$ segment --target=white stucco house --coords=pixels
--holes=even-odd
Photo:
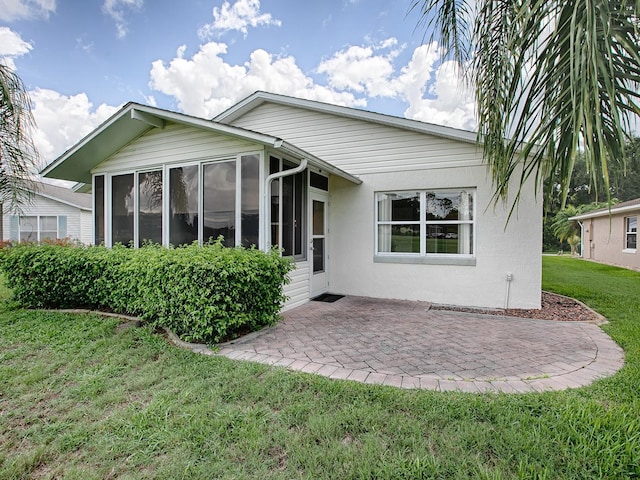
[[[210,121],[131,102],[43,170],[44,176],[91,184],[94,201],[94,241],[109,246],[119,242],[139,245],[148,240],[170,246],[224,236],[226,245],[255,245],[263,250],[277,244],[297,265],[285,290],[289,298],[286,308],[299,305],[324,292],[373,297],[420,300],[444,304],[497,308],[540,308],[542,204],[535,199],[533,184],[525,186],[517,211],[507,223],[510,204],[492,205],[492,183],[474,133],[376,113],[257,91]]]
[[[21,211],[11,211],[3,204],[1,224],[3,241],[31,241],[36,242],[44,240],[68,239],[86,244],[91,244],[93,240],[92,211],[92,198],[90,194],[76,192],[68,188],[35,181],[32,203],[22,206]]]

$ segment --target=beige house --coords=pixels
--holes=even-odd
[[[507,224],[509,205],[492,205],[493,186],[474,133],[382,114],[257,91],[211,121],[131,102],[42,171],[45,176],[91,184],[94,201],[95,243],[141,245],[147,241],[173,246],[223,236],[227,246],[252,246],[265,250],[277,245],[297,266],[286,289],[288,309],[324,293],[416,300],[480,307],[540,308],[541,294],[541,260],[542,204],[534,196],[533,180],[525,186],[517,212]]]
[[[640,217],[640,198],[614,205],[611,209],[604,208],[570,218],[579,221],[581,225],[581,250],[583,258],[589,259],[608,264],[635,269],[640,269],[640,250],[637,249],[638,221]]]

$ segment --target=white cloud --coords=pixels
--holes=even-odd
[[[13,58],[24,55],[30,52],[33,48],[31,44],[22,40],[19,34],[6,27],[0,27],[0,63],[7,66],[14,71],[17,69]]]
[[[232,5],[225,0],[220,8],[214,7],[212,12],[214,20],[212,23],[204,25],[198,32],[199,37],[204,40],[210,39],[214,36],[219,36],[228,31],[236,30],[242,32],[246,37],[248,33],[248,27],[256,27],[260,25],[266,25],[281,26],[281,20],[273,19],[271,14],[267,13],[260,13],[260,0],[238,0]]]
[[[166,65],[161,59],[152,63],[150,88],[175,98],[180,109],[186,113],[207,118],[213,117],[243,98],[257,90],[261,90],[348,106],[363,106],[367,103],[348,92],[337,92],[329,88],[315,84],[297,65],[294,57],[276,57],[261,49],[254,51],[245,65],[233,65],[226,63],[222,57],[227,51],[227,44],[211,42],[201,46],[199,51],[190,59],[184,58],[185,48],[180,47],[175,58]]]
[[[390,38],[375,46],[351,46],[344,50],[337,52],[330,58],[321,62],[317,69],[318,73],[328,74],[329,84],[332,88],[340,90],[345,89],[360,93],[364,93],[368,96],[394,96],[395,92],[391,81],[391,77],[394,71],[394,60],[402,50],[391,48],[397,46],[396,38]],[[392,49],[387,54],[379,54],[375,52]]]
[[[0,20],[10,22],[17,20],[25,20],[37,18],[43,18],[47,19],[51,13],[55,12],[56,8],[56,0],[0,0]]]
[[[125,17],[126,11],[137,10],[143,7],[144,0],[104,0],[102,11],[113,19],[116,25],[117,38],[122,39],[128,34],[127,25],[127,21]]]
[[[84,92],[71,96],[66,96],[52,90],[38,88],[29,92],[34,105],[33,111],[36,127],[33,137],[34,143],[39,152],[44,164],[49,163],[88,134],[96,127],[119,109],[120,107],[102,104],[95,108]]]

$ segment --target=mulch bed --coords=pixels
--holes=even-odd
[[[432,305],[432,310],[441,310],[509,316],[513,317],[528,318],[558,321],[579,321],[595,323],[602,323],[605,319],[581,303],[571,298],[547,292],[542,292],[542,309],[484,309],[436,305]]]

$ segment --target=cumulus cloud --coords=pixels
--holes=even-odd
[[[297,66],[295,58],[291,56],[277,57],[261,49],[255,50],[244,65],[233,65],[225,62],[223,55],[227,53],[227,44],[211,42],[201,46],[198,52],[190,58],[185,58],[185,46],[179,48],[174,59],[167,64],[160,60],[153,62],[151,72],[150,88],[175,98],[181,110],[192,115],[209,118],[221,112],[243,98],[257,90],[263,90],[303,98],[350,106],[366,106],[366,101],[356,98],[351,92],[340,92],[318,85]]]
[[[33,135],[33,141],[40,154],[45,166],[76,143],[119,109],[121,107],[102,104],[95,108],[85,93],[70,96],[66,96],[52,90],[38,88],[29,92],[34,105],[33,113],[36,124],[36,128]]]
[[[256,27],[260,25],[266,25],[281,26],[281,21],[273,18],[271,14],[260,12],[260,0],[238,0],[232,5],[225,0],[220,8],[216,7],[213,8],[213,22],[205,25],[199,30],[198,34],[201,39],[206,40],[215,36],[219,36],[226,32],[234,30],[241,31],[246,38],[248,32],[248,27]]]
[[[130,11],[142,8],[145,0],[104,0],[102,11],[109,16],[115,21],[117,38],[122,39],[128,34],[126,14]]]
[[[397,41],[394,37],[376,46],[351,46],[344,50],[337,52],[330,58],[321,62],[317,69],[318,73],[326,74],[331,87],[338,90],[345,89],[375,97],[379,96],[383,97],[394,96],[396,92],[391,78],[394,71],[394,60],[403,48],[397,48]],[[388,50],[385,54],[377,52]]]
[[[8,22],[19,20],[26,20],[38,18],[43,18],[47,19],[51,13],[55,12],[56,8],[56,0],[0,0],[0,20]]]
[[[13,58],[24,55],[30,52],[33,48],[31,44],[23,40],[19,34],[6,27],[0,27],[0,62],[13,70],[17,69]]]

